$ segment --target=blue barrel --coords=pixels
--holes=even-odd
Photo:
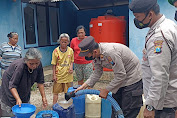
[[[80,95],[82,96],[78,96],[71,98],[73,99],[73,103],[75,107],[75,112],[76,118],[84,118],[85,114],[85,95]],[[74,91],[79,87],[81,86],[79,85],[76,86],[68,88],[68,92],[70,92]]]
[[[112,110],[112,106],[110,102],[106,99],[103,99],[102,97],[101,106],[101,118],[111,118]],[[112,93],[110,92],[107,94],[112,95]]]
[[[45,111],[41,111],[37,113],[36,118],[59,118],[59,116],[57,112],[50,110],[43,110]]]
[[[65,109],[57,103],[53,105],[53,110],[57,112],[60,117],[61,118],[75,118],[75,113],[74,104],[73,104],[66,109]]]

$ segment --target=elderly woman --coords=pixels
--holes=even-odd
[[[9,42],[5,42],[0,45],[0,60],[1,60],[0,64],[1,72],[1,77],[4,72],[14,60],[21,58],[21,48],[18,44],[17,46],[18,38],[18,34],[15,32],[10,32],[7,36],[9,40]]]
[[[93,68],[92,61],[88,61],[84,58],[86,57],[83,57],[79,56],[80,50],[80,48],[78,46],[81,41],[85,38],[86,38],[86,31],[84,26],[81,25],[76,28],[76,32],[78,37],[73,38],[71,41],[70,47],[73,49],[74,53],[74,67],[76,75],[78,81],[78,85],[82,85],[84,83],[84,79],[87,80],[92,73],[93,72]]]
[[[43,86],[44,80],[43,69],[40,60],[42,57],[40,53],[37,49],[34,48],[30,48],[26,53],[25,58],[22,58],[14,61],[4,73],[2,79],[1,94],[2,94],[1,98],[1,102],[2,116],[5,117],[13,116],[11,109],[12,106],[17,105],[21,106],[22,103],[28,103],[30,99],[30,93],[32,85],[33,85],[36,81],[41,95],[42,97],[43,107],[45,107],[47,106],[47,102],[44,90],[44,84]]]

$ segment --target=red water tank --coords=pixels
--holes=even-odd
[[[126,23],[125,16],[98,16],[98,18],[92,18],[90,22],[90,35],[94,37],[96,42],[100,43],[101,42],[106,42],[121,43],[126,45]]]
[[[98,43],[102,42],[106,42],[119,43],[127,45],[126,44],[126,23],[125,16],[113,16],[107,15],[109,16],[98,16],[98,18],[92,18],[90,22],[90,35],[94,37],[96,42]],[[104,68],[104,71],[111,71],[113,70],[109,69]]]

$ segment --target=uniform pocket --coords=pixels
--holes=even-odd
[[[142,96],[143,93],[143,89],[139,89],[141,90],[133,90],[132,92],[132,96]]]
[[[143,95],[143,89],[138,89],[140,90],[134,90],[130,93],[133,93],[131,94],[132,96],[132,100],[131,103],[132,101],[131,106],[130,108],[133,108],[131,109],[136,108],[143,106],[142,93]]]

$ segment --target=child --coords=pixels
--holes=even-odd
[[[71,87],[71,83],[73,82],[73,68],[74,56],[72,48],[71,48],[68,46],[66,46],[70,43],[70,39],[68,34],[64,33],[62,34],[61,34],[58,40],[58,43],[61,45],[54,49],[54,50],[52,54],[52,60],[51,64],[53,65],[53,78],[54,82],[53,89],[53,104],[57,103],[58,97],[58,93],[62,93],[62,92],[66,93],[69,87]]]

